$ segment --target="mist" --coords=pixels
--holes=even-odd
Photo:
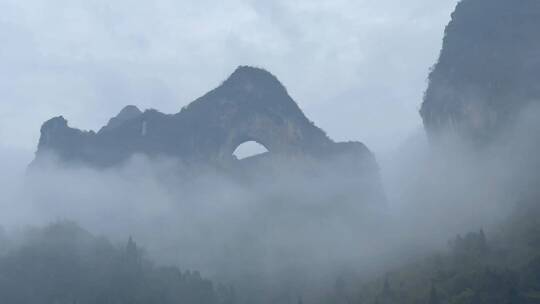
[[[393,0],[371,3],[367,1],[271,2],[237,0],[227,4],[160,1],[123,10],[127,3],[70,3],[61,14],[64,2],[20,4],[10,0],[0,4],[0,39],[7,47],[0,52],[0,62],[15,72],[0,75],[4,90],[0,111],[0,293],[40,282],[23,283],[42,267],[61,278],[50,282],[60,290],[69,289],[67,276],[81,277],[81,294],[86,294],[85,286],[131,295],[131,289],[146,290],[143,282],[150,281],[158,303],[167,303],[159,292],[199,304],[272,303],[419,303],[500,304],[490,297],[500,290],[506,303],[530,303],[540,291],[540,242],[537,222],[540,173],[540,109],[535,80],[538,57],[526,23],[520,25],[504,7],[505,1],[462,0],[457,6],[464,12],[450,15],[455,0],[435,4],[420,0],[404,5]],[[251,64],[275,70],[284,84],[262,69],[250,67],[194,102],[200,106],[190,114],[187,104],[238,64]],[[280,138],[216,161],[213,157],[244,140],[265,141],[267,133]],[[152,108],[128,118],[114,117],[120,129],[110,123],[98,132],[111,113],[126,103]],[[72,129],[61,116],[47,127],[38,144],[39,124],[55,115],[64,115],[84,129]],[[533,2],[522,3],[516,12],[532,21],[539,11]],[[54,293],[46,299],[35,298],[36,303],[79,303],[73,294],[59,300]],[[330,154],[348,145],[365,148],[359,155]],[[493,29],[496,24],[506,32],[488,34],[466,30],[470,27]],[[88,270],[91,280],[72,272],[66,264]],[[494,16],[474,16],[488,2]],[[439,67],[432,67],[443,40]],[[112,276],[112,291],[102,286]],[[297,145],[300,149],[275,149],[282,146]]]
[[[540,125],[534,120],[540,112],[534,107],[524,111],[513,128],[491,147],[480,151],[450,134],[438,146],[430,145],[423,131],[414,134],[397,149],[379,160],[386,198],[361,197],[356,193],[345,193],[347,176],[322,177],[305,175],[305,171],[316,166],[316,162],[292,160],[272,168],[262,167],[254,171],[259,177],[247,179],[207,167],[193,167],[168,158],[151,158],[138,154],[118,167],[107,169],[92,169],[81,165],[67,166],[51,155],[47,161],[28,170],[20,170],[27,159],[9,158],[9,151],[3,154],[13,161],[4,169],[3,184],[8,186],[3,194],[1,203],[8,212],[2,214],[2,223],[7,230],[16,231],[27,226],[42,226],[58,220],[72,220],[95,234],[107,236],[118,242],[133,236],[145,249],[148,255],[163,264],[178,265],[183,268],[196,269],[213,279],[237,286],[252,297],[268,297],[273,293],[295,292],[309,299],[315,299],[340,276],[367,277],[385,272],[417,256],[445,248],[447,241],[455,235],[483,229],[489,231],[508,216],[519,201],[535,195],[533,184],[537,179],[537,162],[531,151],[538,151],[538,144],[529,137]]]

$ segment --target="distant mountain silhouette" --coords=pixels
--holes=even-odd
[[[143,154],[151,157],[162,156],[177,158],[186,164],[200,164],[246,172],[246,169],[266,161],[266,167],[276,167],[285,162],[297,163],[301,160],[306,160],[309,166],[318,167],[319,174],[331,176],[335,174],[353,180],[370,180],[377,184],[379,180],[377,164],[371,152],[360,142],[336,143],[309,120],[276,77],[263,69],[241,66],[218,87],[193,102],[174,115],[167,115],[154,110],[141,111],[134,106],[126,107],[97,133],[71,128],[63,117],[56,117],[44,123],[41,129],[41,136],[34,164],[38,164],[50,154],[55,154],[64,164],[80,164],[100,168],[115,166],[127,160],[134,154]],[[254,141],[264,146],[268,151],[266,155],[240,161],[233,154],[236,148],[247,141]],[[377,189],[377,193],[381,194],[383,190]]]
[[[322,156],[344,151],[350,148],[370,158],[370,153],[366,147],[359,143],[337,144],[330,140],[322,130],[309,121],[297,105],[288,94],[284,86],[270,73],[261,69],[249,67],[239,67],[223,84],[190,104],[175,115],[167,115],[154,110],[142,112],[134,106],[127,106],[103,128],[98,132],[86,132],[71,128],[63,117],[56,117],[43,124],[37,153],[38,159],[43,153],[54,152],[64,161],[75,161],[97,166],[111,166],[125,160],[135,153],[177,157],[187,161],[198,161],[223,163],[234,161],[233,152],[241,144],[248,141],[255,141],[266,147],[271,153],[280,154]]]
[[[509,126],[518,113],[532,103],[540,103],[540,41],[538,31],[540,27],[540,0],[463,0],[458,4],[451,21],[446,28],[442,51],[439,59],[429,77],[429,84],[422,107],[421,113],[426,129],[432,139],[444,132],[452,132],[467,140],[477,143],[489,143]]]

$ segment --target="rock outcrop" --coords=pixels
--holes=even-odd
[[[167,115],[154,110],[141,111],[133,106],[126,107],[104,127],[99,132],[83,131],[69,127],[67,121],[62,117],[53,118],[43,124],[35,164],[53,154],[64,164],[82,164],[99,168],[115,166],[127,160],[134,154],[142,154],[152,157],[162,156],[175,158],[188,165],[197,164],[228,169],[232,172],[244,171],[257,176],[257,168],[279,168],[282,163],[296,164],[303,163],[308,164],[311,176],[340,176],[354,184],[353,188],[359,189],[359,183],[367,186],[376,195],[383,196],[379,185],[378,169],[375,159],[366,146],[358,142],[336,143],[308,119],[275,76],[264,70],[250,67],[240,67],[217,88],[196,100],[176,114]],[[247,141],[254,141],[264,146],[268,151],[264,157],[239,160],[232,154],[238,146]]]
[[[538,32],[540,25],[540,0],[463,0],[458,5],[446,30],[440,57],[429,77],[429,84],[421,110],[421,115],[430,138],[435,139],[442,133],[451,132],[466,140],[482,145],[490,143],[508,127],[522,110],[532,103],[540,103],[540,40]]]
[[[78,162],[100,167],[113,166],[127,159],[134,154],[139,153],[151,156],[162,156],[176,157],[187,162],[206,162],[218,164],[225,164],[237,161],[232,152],[241,144],[248,141],[255,141],[266,147],[271,154],[321,157],[352,152],[373,162],[371,154],[365,146],[359,143],[335,143],[319,128],[309,121],[275,76],[261,69],[249,67],[239,67],[222,85],[196,100],[176,114],[167,115],[154,110],[141,111],[134,106],[128,106],[124,109],[97,133],[90,131],[83,131],[69,127],[67,122],[62,116],[51,119],[43,124],[36,158],[53,151],[64,162]]]

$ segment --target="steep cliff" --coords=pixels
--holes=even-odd
[[[446,29],[440,58],[429,76],[429,84],[421,110],[421,115],[429,135],[433,139],[446,132],[457,134],[464,139],[482,145],[491,142],[512,123],[519,113],[532,103],[540,103],[540,40],[538,32],[540,25],[540,2],[536,0],[463,0],[458,4]]]

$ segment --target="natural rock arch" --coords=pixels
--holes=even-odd
[[[69,127],[64,117],[53,118],[42,126],[40,140],[33,167],[38,168],[41,160],[46,160],[51,151],[64,164],[77,163],[100,168],[118,166],[135,154],[143,154],[151,158],[163,156],[179,160],[178,169],[185,171],[189,177],[191,172],[219,172],[248,185],[255,180],[270,185],[284,175],[301,183],[321,183],[321,179],[328,178],[335,183],[329,183],[326,197],[331,201],[349,191],[353,200],[361,198],[367,202],[379,203],[385,200],[375,159],[366,146],[358,142],[336,143],[308,119],[275,76],[261,69],[241,66],[221,85],[193,102],[176,114],[168,115],[150,109],[142,113],[133,106],[128,107],[97,132],[80,130]],[[240,162],[233,154],[237,147],[248,141],[258,142],[269,151],[261,157],[248,158]],[[341,182],[335,184],[337,178]]]
[[[285,117],[280,117],[279,121],[260,115],[254,115],[254,119],[238,120],[228,131],[223,144],[218,147],[218,158],[225,162],[241,144],[246,142],[253,141],[258,143],[265,147],[271,154],[289,154],[289,155],[301,153],[306,150],[307,143],[303,142],[303,139],[308,137],[302,129],[302,125],[289,120]]]
[[[244,141],[234,149],[234,151],[232,154],[235,159],[240,160],[271,153],[266,146],[255,140],[248,140]]]
[[[199,162],[227,167],[235,162],[234,152],[237,147],[248,141],[258,142],[268,150],[270,155],[299,157],[334,158],[340,155],[355,155],[370,167],[376,168],[374,159],[368,149],[360,143],[335,143],[325,133],[308,119],[275,76],[265,70],[249,67],[239,67],[223,84],[193,102],[176,114],[170,116],[151,109],[143,113],[130,105],[98,132],[86,132],[68,127],[66,120],[61,117],[53,118],[42,126],[42,136],[38,149],[37,160],[48,151],[55,152],[62,160],[80,162],[101,167],[113,166],[128,159],[132,154],[141,153],[151,156],[160,155],[178,158],[187,163],[195,163]]]

